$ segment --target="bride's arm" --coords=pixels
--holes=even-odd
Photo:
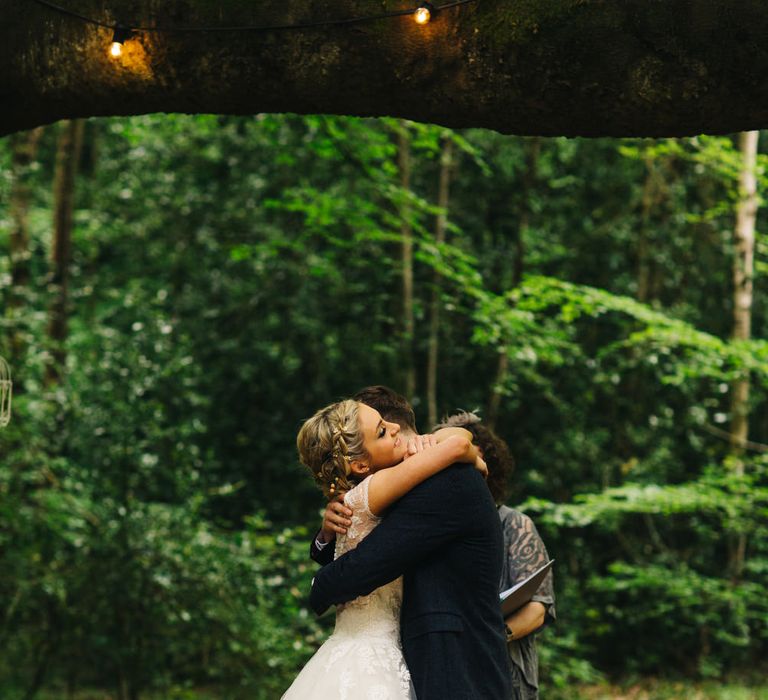
[[[399,464],[389,468],[382,469],[371,476],[368,488],[368,502],[370,511],[375,515],[380,515],[392,504],[416,486],[438,472],[457,462],[465,462],[474,463],[479,456],[479,451],[471,441],[471,433],[461,428],[450,428],[450,432],[440,436],[436,435],[437,444],[409,457]]]
[[[471,441],[474,439],[472,433],[464,428],[458,427],[447,427],[442,428],[431,434],[419,435],[409,441],[408,446],[410,455],[415,454],[435,445],[454,435],[465,437]],[[488,470],[487,465],[482,457],[482,451],[478,448],[474,452],[474,464],[476,469],[481,472],[482,476],[487,479],[488,475]]]
[[[462,437],[465,437],[472,442],[473,436],[469,430],[459,427],[444,427],[430,434],[430,437],[434,438],[439,443],[453,435],[458,435]]]

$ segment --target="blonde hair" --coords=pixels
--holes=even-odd
[[[357,477],[351,472],[350,461],[363,461],[369,456],[364,446],[364,439],[359,420],[359,403],[353,400],[344,400],[325,407],[317,412],[302,425],[297,437],[297,445],[300,461],[310,469],[315,480],[328,500],[340,492],[348,491],[355,485]]]

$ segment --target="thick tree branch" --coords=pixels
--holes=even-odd
[[[673,0],[665,2],[642,0],[485,0],[441,12],[427,27],[418,27],[409,16],[346,26],[287,31],[196,34],[183,32],[141,33],[129,42],[119,62],[107,56],[111,30],[88,25],[26,1],[0,5],[0,135],[67,118],[161,112],[248,114],[263,112],[329,113],[368,116],[388,115],[457,127],[486,127],[505,133],[551,135],[669,136],[702,133],[723,133],[768,127],[768,41],[768,7],[763,0]],[[373,14],[410,7],[408,1],[342,0],[332,3],[223,0],[217,3],[189,0],[57,0],[63,5],[107,23],[133,21],[141,25],[196,26],[292,23]]]

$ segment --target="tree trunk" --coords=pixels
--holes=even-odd
[[[49,287],[53,293],[49,314],[48,338],[51,345],[51,357],[46,370],[46,383],[50,385],[59,381],[63,373],[66,356],[64,345],[67,335],[67,311],[69,268],[71,255],[71,239],[73,219],[75,179],[82,143],[84,122],[80,120],[72,120],[62,124],[59,132],[54,179],[54,207],[53,240],[51,256],[51,283]]]
[[[739,134],[738,142],[742,160],[742,168],[739,178],[739,198],[737,206],[734,239],[733,281],[734,289],[733,322],[733,340],[749,340],[751,336],[751,318],[752,314],[755,225],[757,213],[757,196],[756,163],[759,132],[751,131]],[[731,394],[731,450],[734,457],[734,468],[737,474],[744,475],[743,452],[748,440],[748,434],[750,379],[747,372],[741,378],[734,381]],[[739,578],[743,569],[746,548],[746,537],[741,533],[732,544],[730,555],[732,576]]]
[[[416,376],[414,356],[414,334],[415,330],[414,311],[413,242],[413,233],[411,223],[411,209],[406,198],[410,192],[411,165],[410,138],[407,123],[401,122],[398,134],[398,164],[403,201],[400,210],[401,224],[402,298],[402,355],[405,395],[412,403],[416,390]]]
[[[734,289],[732,337],[736,340],[749,340],[751,336],[751,318],[752,314],[755,226],[757,211],[757,184],[755,171],[759,131],[751,131],[739,134],[739,149],[742,155],[743,165],[739,179],[739,199],[737,207],[734,235],[733,284]],[[750,383],[749,376],[745,375],[733,383],[731,406],[731,445],[733,453],[739,456],[748,437],[748,407]],[[743,474],[743,465],[741,460],[736,460],[738,472]]]
[[[537,167],[542,141],[538,138],[533,138],[526,143],[525,154],[525,169],[522,180],[520,206],[520,221],[516,232],[514,245],[515,251],[509,288],[514,289],[521,283],[525,267],[525,244],[526,234],[530,224],[531,205],[530,198],[537,176]],[[506,345],[502,345],[498,350],[498,356],[496,374],[487,409],[485,421],[489,428],[494,429],[497,421],[502,398],[509,369],[509,355]]]
[[[498,0],[480,0],[438,11],[430,23],[420,27],[408,16],[347,24],[265,31],[140,31],[126,42],[121,59],[108,55],[114,22],[147,27],[259,27],[362,17],[380,12],[385,4],[351,0],[248,3],[193,0],[81,0],[58,4],[111,26],[98,27],[31,1],[0,3],[0,135],[67,118],[161,112],[256,114],[263,112],[320,113],[399,117],[453,127],[484,127],[515,134],[582,136],[671,136],[733,132],[764,127],[768,121],[768,84],[754,77],[768,72],[768,52],[760,49],[768,32],[768,6],[761,0],[694,0],[649,3],[645,0],[573,0],[515,3]]]
[[[490,429],[495,430],[504,389],[509,369],[509,356],[506,344],[502,345],[498,350],[497,366],[495,378],[487,408],[485,423]]]
[[[441,276],[437,268],[433,275],[433,285],[430,306],[430,315],[427,372],[427,391],[428,423],[430,430],[437,422],[437,390],[440,316],[441,296]],[[440,171],[437,203],[440,210],[436,217],[435,228],[435,243],[440,256],[440,248],[446,239],[446,230],[450,191],[450,182],[453,165],[453,141],[450,135],[445,135],[443,141],[440,162]]]
[[[25,690],[21,700],[33,700],[41,690],[47,674],[50,660],[53,654],[53,644],[50,640],[46,639],[41,642],[34,661],[34,669],[31,681],[29,685]]]
[[[649,236],[651,216],[656,200],[656,176],[653,159],[650,155],[646,154],[644,160],[646,175],[643,185],[641,201],[640,223],[637,236],[637,253],[638,257],[637,270],[637,300],[645,304],[651,299],[650,258],[650,245]]]
[[[124,670],[120,667],[118,674],[118,700],[130,700],[130,691],[129,682]]]
[[[9,196],[9,208],[11,223],[10,240],[11,288],[8,305],[8,316],[10,323],[10,362],[20,367],[24,365],[26,349],[23,317],[25,313],[26,301],[29,293],[30,271],[30,240],[28,214],[31,193],[30,178],[30,171],[35,159],[38,145],[43,132],[43,128],[36,128],[28,132],[17,134],[11,138],[11,190]],[[17,378],[14,387],[18,394],[23,390],[22,378]]]
[[[59,615],[55,602],[50,598],[47,602],[47,613],[44,628],[41,632],[39,644],[34,655],[33,666],[34,670],[31,681],[21,700],[34,700],[44,684],[52,658],[59,645],[60,639]]]

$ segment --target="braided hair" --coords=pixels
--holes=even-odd
[[[350,462],[368,459],[368,454],[364,447],[364,438],[359,421],[359,403],[353,400],[344,400],[328,406],[316,412],[314,416],[304,423],[297,436],[297,445],[300,461],[309,468],[316,482],[329,500],[340,493],[348,491],[355,485],[357,477],[351,471]]]

